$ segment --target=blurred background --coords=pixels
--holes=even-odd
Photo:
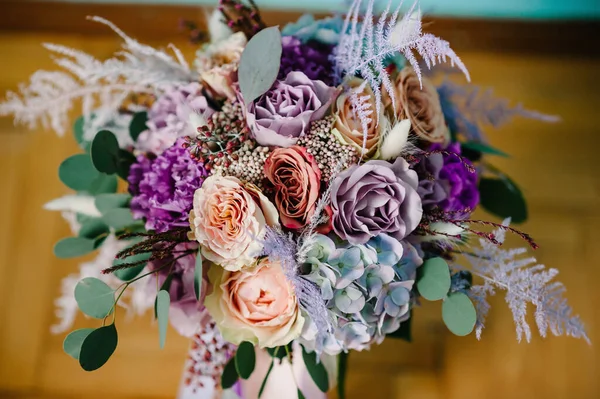
[[[444,328],[440,315],[440,303],[426,303],[414,312],[413,343],[390,340],[366,353],[351,353],[347,386],[348,398],[438,399],[445,398],[600,398],[600,289],[600,169],[598,165],[600,137],[600,0],[421,0],[421,9],[430,19],[426,29],[450,41],[471,72],[473,82],[530,109],[561,116],[561,122],[552,125],[523,119],[488,134],[493,146],[511,154],[511,158],[489,159],[519,183],[528,199],[530,220],[519,227],[533,236],[541,246],[536,255],[542,263],[559,269],[570,303],[585,322],[593,345],[569,338],[534,338],[532,343],[517,343],[511,316],[501,296],[495,297],[482,340],[455,337]],[[53,243],[71,233],[59,214],[42,210],[43,203],[66,193],[55,172],[60,162],[78,149],[72,137],[58,137],[51,131],[32,132],[6,118],[0,119],[0,297],[0,398],[174,398],[189,342],[171,330],[165,350],[158,349],[156,327],[149,316],[120,321],[120,346],[110,362],[98,372],[86,373],[62,351],[63,335],[51,335],[50,328],[56,321],[53,302],[60,293],[60,279],[76,271],[80,260],[56,260],[52,254]],[[211,0],[163,1],[0,1],[0,93],[15,89],[37,69],[53,69],[52,61],[40,43],[53,42],[81,49],[101,58],[109,57],[119,46],[119,39],[104,27],[85,20],[87,14],[106,17],[138,40],[157,46],[175,43],[191,59],[196,48],[178,28],[180,16],[201,23],[206,13],[197,6],[213,4]],[[320,13],[341,9],[339,0],[256,0],[268,24],[285,24],[307,11]],[[94,321],[77,318],[75,328],[93,326]],[[481,212],[476,216],[491,218]]]

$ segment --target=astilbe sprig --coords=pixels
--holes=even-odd
[[[527,321],[527,304],[535,306],[535,321],[540,334],[544,338],[549,330],[554,336],[567,335],[577,338],[582,338],[590,342],[579,316],[573,314],[572,310],[563,296],[565,289],[562,283],[553,281],[559,271],[555,269],[547,269],[532,257],[519,257],[527,252],[526,248],[504,250],[494,243],[484,239],[479,239],[480,248],[473,248],[472,253],[464,253],[471,266],[464,268],[483,280],[483,285],[473,285],[467,293],[475,303],[477,311],[476,336],[480,338],[490,306],[486,297],[495,294],[497,288],[506,291],[505,300],[511,311],[516,327],[517,340],[521,340],[523,336],[529,343],[532,336],[531,329]],[[506,228],[499,228],[494,233],[495,239],[500,243],[504,243]],[[503,222],[503,227],[508,227],[509,219]]]

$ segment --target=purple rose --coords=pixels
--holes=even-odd
[[[246,119],[256,141],[263,146],[271,146],[289,147],[295,144],[297,138],[303,135],[308,131],[310,122],[323,117],[337,92],[335,88],[328,86],[321,81],[309,79],[303,72],[290,72],[284,80],[277,81],[269,91],[254,102],[247,106]]]
[[[421,160],[414,168],[420,178],[418,192],[422,200],[424,209],[428,210],[439,208],[444,211],[460,212],[466,209],[472,210],[479,204],[479,194],[477,186],[477,173],[469,171],[464,163],[471,164],[469,160],[450,154],[434,153]],[[453,154],[461,155],[460,143],[452,143],[445,150]],[[443,148],[437,144],[432,146],[430,150],[439,150]],[[466,217],[469,213],[459,214],[458,217]]]
[[[364,244],[372,237],[385,233],[397,239],[401,240],[413,231],[421,221],[422,213],[422,207],[421,200],[417,194],[418,180],[416,172],[409,169],[408,164],[404,159],[398,158],[394,164],[385,161],[373,160],[361,165],[353,166],[338,175],[331,184],[331,203],[333,211],[333,228],[336,234],[352,244]]]

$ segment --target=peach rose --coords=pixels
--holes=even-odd
[[[418,77],[412,67],[404,67],[398,74],[394,83],[394,106],[392,106],[391,96],[383,89],[383,101],[389,113],[398,120],[409,119],[411,123],[413,132],[423,139],[432,142],[443,143],[449,141],[449,131],[446,126],[438,93],[434,85],[426,78],[422,76],[422,88]]]
[[[335,117],[334,132],[340,135],[344,142],[354,145],[361,151],[363,147],[363,128],[360,120],[355,114],[352,107],[351,93],[345,91],[337,97],[333,110]],[[370,97],[367,101],[372,111],[370,116],[371,121],[368,125],[367,131],[366,150],[364,157],[369,158],[374,156],[377,150],[382,128],[382,123],[379,123],[379,118],[376,112],[375,96],[370,86],[367,83],[360,95]],[[364,81],[357,77],[350,79],[347,83],[351,89],[355,89],[362,85]]]
[[[314,212],[319,196],[321,173],[313,156],[307,152],[306,148],[295,145],[287,148],[278,148],[272,151],[264,164],[264,172],[266,177],[272,185],[275,192],[275,204],[279,212],[282,224],[286,227],[292,229],[300,229],[308,223]]]
[[[246,271],[231,272],[218,267],[211,267],[208,273],[210,282],[213,287],[212,293],[205,298],[205,306],[213,317],[224,339],[235,344],[239,344],[244,341],[248,341],[263,348],[268,348],[285,345],[300,335],[305,321],[301,314],[295,293],[290,283],[285,276],[281,264],[271,262],[266,258],[262,258]]]
[[[200,243],[202,255],[207,259],[231,271],[239,270],[246,265],[251,264],[260,253],[262,248],[261,240],[266,232],[266,226],[278,226],[278,216],[276,208],[254,185],[244,184],[238,179],[230,176],[209,176],[194,194],[193,209],[190,213],[190,225],[192,230],[189,234],[190,239],[196,240]]]

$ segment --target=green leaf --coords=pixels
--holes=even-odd
[[[387,334],[387,336],[398,339],[402,339],[408,342],[412,342],[412,338],[411,329],[412,319],[413,315],[411,310],[409,318],[401,323],[399,329],[391,333]]]
[[[60,180],[68,187],[77,191],[85,191],[89,189],[93,181],[100,176],[99,172],[93,166],[89,156],[85,154],[76,154],[66,159],[60,164],[58,172]]]
[[[235,364],[236,370],[239,376],[243,379],[248,379],[251,375],[254,370],[255,366],[255,352],[253,344],[249,342],[245,341],[238,346],[235,356]]]
[[[63,342],[63,349],[65,353],[77,360],[79,359],[80,352],[84,339],[95,329],[91,328],[84,328],[73,331],[66,336]]]
[[[165,344],[168,322],[170,301],[170,297],[169,292],[164,290],[159,290],[157,297],[157,313],[159,332],[159,338],[160,348],[163,349]]]
[[[127,181],[131,165],[136,162],[136,158],[131,152],[121,149],[120,149],[118,154],[117,163],[117,172],[118,176]]]
[[[201,292],[203,275],[203,260],[200,251],[198,251],[195,262],[194,281],[194,290],[197,300],[199,300],[201,296]]]
[[[80,148],[87,152],[90,147],[90,142],[84,139],[84,116],[79,116],[74,123],[73,128],[73,135],[76,141]]]
[[[239,377],[235,365],[235,357],[232,357],[226,365],[224,369],[223,373],[221,377],[221,385],[223,389],[228,389],[232,387],[237,381]]]
[[[320,390],[325,393],[328,391],[329,387],[328,375],[326,370],[322,362],[317,362],[317,356],[315,352],[309,353],[302,346],[302,354],[304,362],[311,377],[319,389]]]
[[[338,399],[345,399],[345,385],[347,369],[348,359],[349,353],[345,352],[341,352],[339,356],[338,367],[338,381],[337,385],[338,391]]]
[[[116,277],[123,281],[129,281],[138,276],[142,270],[143,270],[147,263],[143,263],[139,265],[118,270],[113,273]],[[139,261],[146,261],[150,259],[152,253],[142,253],[140,254],[132,255],[122,259],[115,259],[113,262],[113,266],[116,266],[128,263],[135,263]]]
[[[56,257],[64,259],[76,257],[85,255],[95,250],[95,241],[91,239],[80,237],[69,237],[61,240],[55,244],[54,249],[54,253]]]
[[[265,376],[261,384],[258,394],[258,398],[260,399],[260,397],[261,397],[267,382],[269,376],[274,366],[274,360],[272,360]]]
[[[422,297],[430,301],[435,301],[445,298],[450,288],[451,282],[449,267],[445,260],[439,257],[429,259],[418,269],[417,286],[419,292]]]
[[[521,223],[526,221],[528,215],[526,203],[522,193],[516,184],[507,177],[502,178],[481,178],[479,184],[480,197],[481,205],[489,212],[502,218],[506,218],[511,217],[511,221],[515,223]]]
[[[114,303],[114,290],[101,280],[91,277],[87,277],[78,282],[75,288],[75,298],[81,311],[87,315],[94,318],[101,319],[109,315],[112,311]]]
[[[299,388],[297,388],[297,393],[298,399],[305,399],[305,397]]]
[[[132,197],[128,194],[124,194],[121,193],[117,194],[103,194],[96,196],[95,201],[95,206],[101,213],[105,213],[109,210],[117,208],[123,208],[127,207]]]
[[[247,44],[241,56],[240,63],[238,70],[238,77],[241,93],[246,104],[249,104],[269,90],[275,81],[279,72],[282,50],[281,35],[277,26],[263,29],[251,38]]]
[[[444,301],[442,305],[442,313],[443,321],[451,332],[459,336],[465,336],[471,333],[476,323],[476,311],[473,304],[467,295],[461,292],[456,292],[450,294]]]
[[[96,134],[92,142],[90,153],[93,165],[98,171],[108,174],[113,174],[117,172],[117,161],[119,154],[119,144],[114,134],[107,130],[102,130]]]
[[[116,230],[120,230],[137,222],[134,218],[129,208],[115,208],[115,209],[111,209],[105,212],[102,217],[106,224],[115,229]]]
[[[83,238],[91,239],[95,239],[100,236],[106,234],[110,233],[109,227],[99,218],[91,218],[82,225],[78,235]]]
[[[81,347],[79,358],[80,366],[87,371],[93,371],[105,364],[114,352],[118,343],[118,337],[116,328],[114,324],[112,324],[107,326],[101,327],[93,331],[85,338]]]
[[[510,157],[507,153],[481,142],[476,142],[472,141],[474,142],[469,142],[461,143],[461,148],[465,148],[474,151],[486,154],[502,156],[503,157]]]
[[[135,113],[130,123],[129,127],[129,131],[130,135],[134,142],[136,142],[139,136],[143,131],[147,129],[146,125],[148,118],[147,112],[145,111]]]
[[[115,193],[118,185],[117,178],[115,175],[108,175],[104,173],[100,173],[98,177],[92,181],[88,189],[88,193],[95,196],[96,195],[108,193]]]
[[[273,348],[267,348],[267,352],[271,357],[276,358],[280,360],[286,357],[288,352],[292,352],[293,351],[292,347],[292,343],[287,344],[289,345],[283,346],[281,346]],[[286,346],[287,346],[287,350],[286,351]]]

